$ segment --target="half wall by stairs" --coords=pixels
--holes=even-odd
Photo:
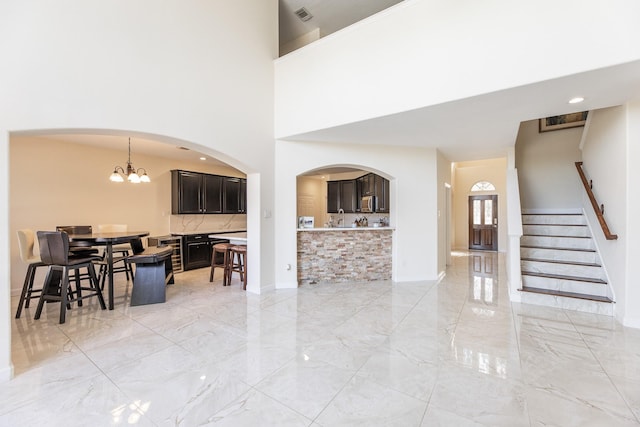
[[[523,234],[520,247],[522,283],[522,302],[608,315],[613,315],[613,305],[612,294],[589,228],[583,214],[566,212],[549,214],[533,213],[522,213]]]

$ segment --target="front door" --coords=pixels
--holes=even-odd
[[[478,250],[497,250],[498,221],[497,212],[497,195],[484,195],[480,196],[469,196],[469,249]]]

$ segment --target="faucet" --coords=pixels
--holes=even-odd
[[[338,211],[339,216],[341,213],[342,217],[342,218],[338,220],[338,225],[342,224],[344,227],[344,219],[345,213],[343,209],[341,207]]]

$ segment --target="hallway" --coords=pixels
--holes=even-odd
[[[611,317],[512,303],[508,299],[503,254],[455,252],[443,281],[407,283],[378,282],[331,285],[306,285],[296,290],[279,290],[256,295],[243,292],[236,278],[231,287],[223,287],[220,278],[209,284],[207,268],[177,274],[176,283],[168,288],[167,304],[129,307],[127,299],[116,300],[115,311],[100,311],[95,304],[70,310],[65,325],[57,325],[58,305],[49,304],[41,320],[33,321],[34,307],[27,309],[20,320],[12,320],[14,379],[0,388],[0,426],[172,425],[287,426],[541,426],[640,426],[640,331],[622,327]],[[128,283],[120,281],[115,295],[124,295]]]

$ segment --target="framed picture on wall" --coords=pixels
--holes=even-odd
[[[539,119],[539,132],[544,132],[576,127],[584,126],[587,118],[588,111],[580,112],[554,116]]]

